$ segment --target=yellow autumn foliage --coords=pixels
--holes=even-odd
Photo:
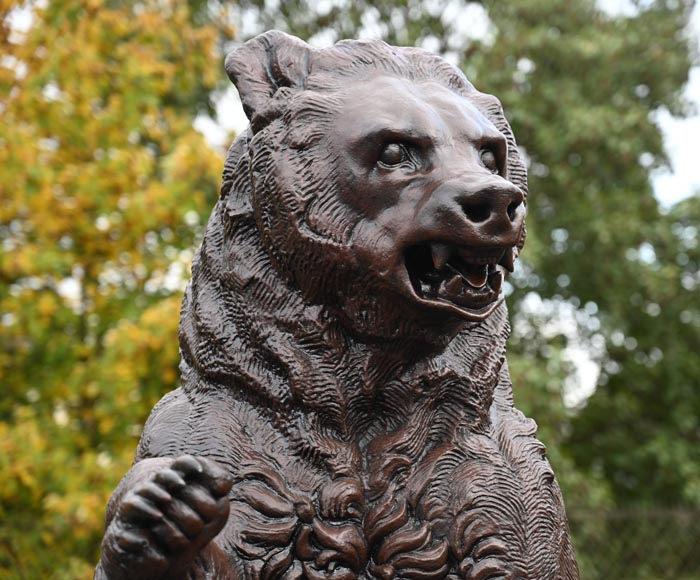
[[[177,328],[183,278],[199,232],[188,223],[203,224],[217,192],[223,155],[209,148],[192,124],[197,114],[212,110],[209,98],[222,78],[219,47],[232,33],[212,3],[147,0],[137,3],[115,3],[102,0],[71,0],[24,3],[0,1],[0,389],[0,578],[90,578],[99,553],[105,505],[113,488],[131,463],[142,424],[155,401],[178,384]]]

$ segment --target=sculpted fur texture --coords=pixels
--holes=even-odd
[[[229,56],[225,67],[240,93],[251,127],[233,143],[226,162],[220,199],[212,213],[182,306],[180,331],[182,386],[159,401],[145,427],[134,465],[110,500],[102,557],[96,573],[98,579],[182,578],[439,579],[579,579],[561,497],[534,423],[515,409],[504,349],[509,330],[501,286],[525,240],[526,171],[498,99],[476,91],[460,71],[428,52],[373,42],[345,41],[320,51],[277,31],[252,39]]]

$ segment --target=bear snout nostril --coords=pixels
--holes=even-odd
[[[507,208],[507,214],[510,221],[514,221],[516,219],[517,215],[518,209],[522,203],[522,201],[515,201],[511,203],[510,203]]]
[[[462,208],[465,214],[470,221],[474,223],[482,223],[489,219],[492,209],[490,204],[486,203],[463,203]]]
[[[504,199],[505,196],[494,195],[485,200],[470,200],[462,201],[460,204],[465,215],[470,222],[475,223],[482,223],[492,219],[503,219],[506,215],[510,222],[514,222],[518,218],[523,201],[522,198],[518,199]]]

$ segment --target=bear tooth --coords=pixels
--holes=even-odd
[[[450,247],[443,243],[436,242],[432,242],[430,245],[433,263],[435,269],[439,271],[443,269],[445,265],[451,256],[452,253]]]
[[[505,251],[503,256],[499,262],[499,264],[503,266],[506,270],[512,273],[514,270],[514,253],[513,248],[509,248],[505,250]]]
[[[491,288],[495,293],[500,294],[501,288],[502,288],[503,280],[504,276],[502,271],[497,271],[490,279],[490,284]]]
[[[439,291],[439,295],[449,298],[450,296],[454,297],[462,294],[464,286],[463,283],[463,279],[458,275],[457,275],[448,280],[443,280],[440,286]]]

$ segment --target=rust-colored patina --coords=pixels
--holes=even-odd
[[[214,208],[183,304],[180,330],[182,386],[159,401],[146,425],[133,466],[110,500],[98,579],[394,579],[579,579],[562,500],[534,423],[514,408],[504,349],[509,330],[501,286],[525,240],[526,170],[497,98],[476,91],[460,71],[426,51],[350,40],[320,51],[277,31],[252,39],[229,56],[225,67],[240,93],[251,127],[232,144],[226,164],[220,200]]]

